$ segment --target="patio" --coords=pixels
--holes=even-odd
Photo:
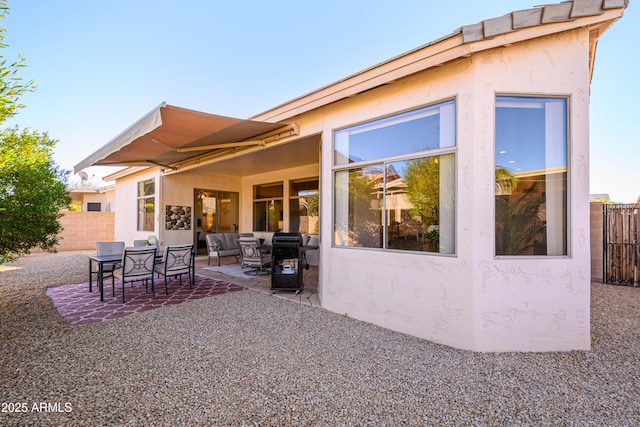
[[[217,268],[213,262],[208,266],[206,256],[196,256],[196,275],[227,281],[233,284],[241,286],[245,288],[263,293],[269,294],[306,305],[317,307],[321,306],[318,294],[318,266],[310,266],[308,270],[303,270],[303,278],[304,288],[299,292],[279,290],[275,292],[271,290],[271,276],[268,274],[253,276],[245,274],[240,267],[240,263],[234,263],[233,257],[223,258],[221,267]]]
[[[321,307],[317,292],[317,280],[318,268],[312,266],[303,272],[304,289],[298,292],[290,291],[279,291],[275,292],[271,290],[271,276],[267,274],[252,276],[245,274],[239,263],[232,263],[233,257],[224,258],[221,267],[207,265],[207,256],[197,256],[195,268],[196,274],[194,286],[191,290],[188,285],[188,280],[185,276],[181,285],[179,279],[169,279],[168,284],[168,296],[165,292],[163,278],[155,279],[156,297],[152,298],[150,289],[148,290],[140,283],[126,287],[127,299],[123,305],[120,295],[121,283],[115,280],[115,295],[110,291],[111,285],[109,279],[105,280],[104,301],[100,301],[97,286],[92,293],[88,292],[88,283],[71,284],[48,288],[46,293],[53,303],[60,315],[64,317],[72,327],[92,324],[115,319],[171,305],[175,305],[203,298],[247,289],[267,294],[271,294],[284,299],[310,306]]]

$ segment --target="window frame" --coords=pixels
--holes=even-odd
[[[155,214],[156,210],[156,182],[155,178],[152,178],[136,182],[136,201],[137,231],[148,231],[155,232],[155,218],[152,219],[152,228],[150,229],[143,228],[140,223],[141,218],[141,214],[145,214],[148,212],[141,212],[139,208],[142,200],[152,199],[153,201],[154,209],[152,213]],[[153,184],[153,195],[140,195],[140,186],[142,183],[143,189],[146,184],[152,182]],[[146,203],[143,204],[146,205]]]
[[[522,259],[533,260],[566,259],[572,257],[571,233],[571,218],[572,206],[571,202],[572,186],[571,148],[572,144],[571,120],[572,116],[571,112],[572,98],[571,94],[565,94],[553,93],[554,94],[536,93],[495,92],[493,101],[494,125],[493,149],[494,173],[497,169],[496,148],[498,98],[518,98],[535,100],[556,99],[565,101],[565,154],[566,186],[565,203],[566,209],[564,218],[566,226],[564,238],[566,239],[566,247],[565,254],[559,255],[512,255],[508,254],[500,255],[497,254],[496,231],[494,227],[492,251],[494,259],[498,260],[503,259]],[[495,201],[497,195],[494,184],[493,197],[493,222],[495,227],[497,214]]]
[[[271,232],[282,231],[282,229],[278,230],[269,230],[269,218],[268,213],[265,219],[266,223],[264,224],[265,228],[264,230],[257,229],[256,208],[257,204],[265,204],[266,208],[264,212],[268,212],[268,204],[274,202],[279,201],[281,205],[280,218],[278,222],[282,222],[284,229],[284,223],[285,207],[284,203],[285,199],[285,185],[284,181],[278,181],[253,185],[252,190],[252,216],[253,230],[260,232]],[[258,187],[274,187],[276,186],[280,186],[281,192],[280,196],[256,198],[256,196]]]
[[[395,112],[387,115],[371,118],[367,120],[336,128],[332,130],[331,175],[331,198],[332,210],[331,214],[332,228],[331,247],[335,248],[411,254],[419,254],[429,256],[457,257],[458,241],[458,214],[457,210],[458,170],[458,97],[453,96],[419,106]],[[388,226],[384,220],[380,232],[383,239],[382,247],[350,246],[337,244],[335,236],[336,218],[336,176],[338,172],[348,172],[354,169],[359,169],[382,164],[384,171],[390,163],[419,159],[440,157],[446,155],[453,155],[453,181],[451,185],[454,191],[453,198],[453,252],[447,253],[389,248],[387,240],[388,232]],[[378,121],[386,121],[393,122],[393,117],[428,108],[446,104],[453,103],[453,145],[396,155],[343,164],[338,164],[336,157],[336,134],[341,131],[352,128],[360,127],[364,125]],[[386,213],[386,195],[383,199],[382,211]],[[385,173],[383,195],[387,192],[386,177]]]
[[[319,234],[319,222],[320,212],[319,205],[320,189],[319,191],[320,183],[320,176],[314,176],[314,177],[295,179],[288,181],[289,192],[288,205],[289,231],[294,232],[299,232],[309,234]],[[296,184],[301,183],[305,183],[308,182],[317,182],[317,187],[315,190],[315,196],[318,200],[318,212],[316,222],[317,232],[312,232],[312,230],[308,230],[307,232],[300,231],[298,225],[298,230],[293,230],[292,227],[293,220],[292,216],[293,212],[292,205],[292,201],[294,200],[298,201],[303,198],[309,198],[309,196],[302,196],[298,194],[294,194],[293,187]],[[296,212],[300,212],[299,210]],[[310,215],[307,216],[311,217]]]
[[[90,212],[101,212],[102,210],[102,203],[100,202],[87,202],[87,211]]]

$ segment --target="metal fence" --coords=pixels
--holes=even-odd
[[[640,229],[640,204],[609,205],[604,204],[604,229],[603,266],[605,283],[619,285],[640,286],[640,246],[638,233]]]

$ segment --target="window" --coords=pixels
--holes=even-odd
[[[88,202],[87,205],[87,211],[96,212],[100,212],[101,210],[101,203],[99,202]]]
[[[291,232],[296,232],[312,234],[318,234],[318,213],[319,191],[319,181],[316,177],[315,179],[296,181],[291,182],[290,195],[289,212],[289,228]]]
[[[154,231],[155,194],[155,182],[153,179],[144,181],[138,183],[137,207],[138,217],[137,223],[138,231]]]
[[[284,228],[283,221],[283,183],[279,183],[267,184],[254,186],[254,198],[253,219],[254,223],[253,227],[254,231],[268,231],[273,232],[280,231]]]
[[[455,249],[455,101],[452,100],[416,110],[336,131],[334,137],[334,245],[343,246],[453,254]]]
[[[500,96],[496,98],[495,185],[495,255],[567,255],[567,102],[564,98],[516,97]]]

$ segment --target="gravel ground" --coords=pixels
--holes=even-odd
[[[59,316],[44,293],[45,287],[86,281],[86,256],[80,253],[63,253],[55,255],[37,254],[3,266],[0,275],[0,425],[97,425],[223,425],[227,426],[348,425],[396,426],[401,425],[592,425],[636,426],[640,424],[640,289],[592,284],[592,352],[479,354],[450,348],[390,331],[329,312],[250,291],[230,293],[94,325],[72,328]]]

